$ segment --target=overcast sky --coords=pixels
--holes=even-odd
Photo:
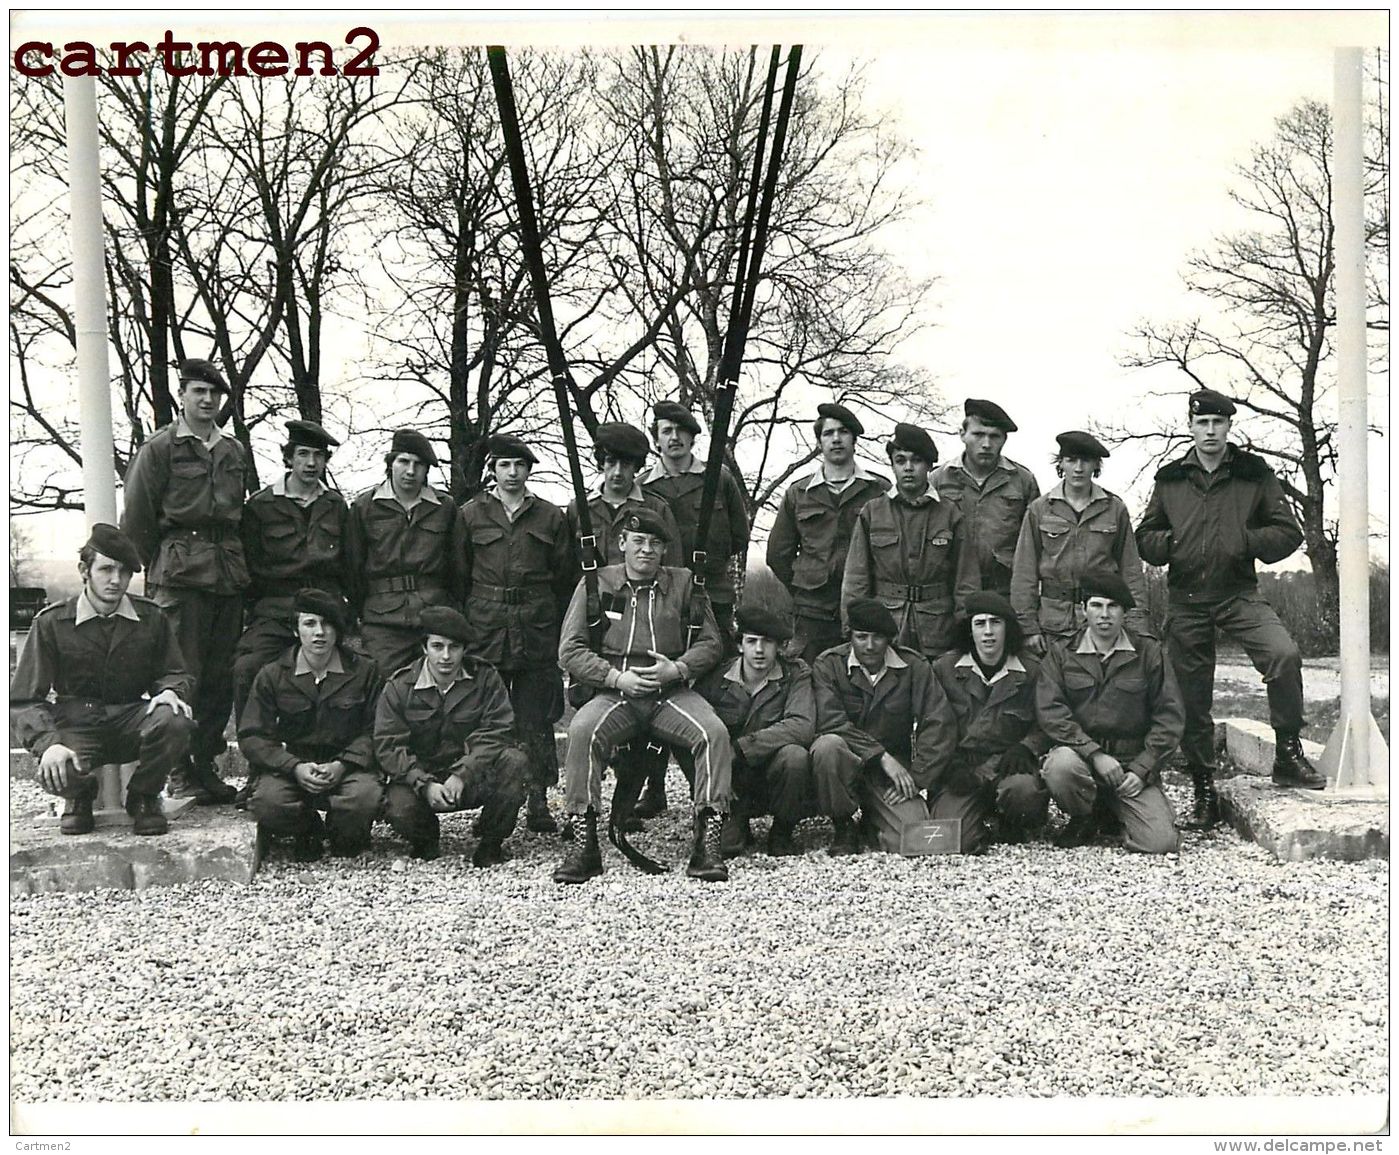
[[[358,12],[279,24],[240,16],[214,25],[207,16],[173,14],[106,25],[105,33],[154,41],[167,26],[182,36],[339,40],[354,22],[372,25],[387,45],[505,41],[620,43],[689,39],[733,43],[803,42],[834,69],[848,57],[870,60],[868,93],[919,151],[906,174],[928,204],[893,245],[912,273],[937,276],[930,330],[908,343],[906,357],[931,367],[948,399],[987,395],[1000,401],[1022,427],[1007,449],[1050,484],[1053,434],[1146,405],[1144,393],[1173,384],[1162,375],[1120,369],[1129,331],[1138,320],[1185,318],[1199,310],[1180,286],[1186,255],[1240,222],[1225,192],[1252,145],[1269,137],[1274,120],[1300,99],[1332,100],[1334,46],[1388,43],[1385,15],[1271,12],[1234,14],[983,14],[849,19],[665,20],[651,23],[581,15],[547,24],[404,23],[389,14]],[[1139,513],[1148,488],[1127,486],[1145,459],[1127,450],[1111,459],[1104,480]],[[1387,503],[1387,453],[1377,442],[1370,475],[1378,503]],[[1375,381],[1371,393],[1371,420],[1388,421],[1386,383]],[[69,17],[63,31],[76,35],[94,28],[90,18]],[[24,16],[12,20],[12,41],[27,30]],[[1374,506],[1371,514],[1387,526],[1387,510]],[[958,447],[939,436],[944,453]]]

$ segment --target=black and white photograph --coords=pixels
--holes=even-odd
[[[129,1150],[254,1136],[277,1151],[397,1134],[433,1150],[468,1136],[655,1137],[941,1137],[975,1152],[1053,1141],[1091,1151],[1141,1137],[1196,1151],[1383,1151],[1390,1108],[1389,11],[351,11],[11,11],[9,49],[9,1120],[17,1150]]]

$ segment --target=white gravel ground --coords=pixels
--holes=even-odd
[[[1064,853],[1046,844],[996,848],[984,858],[827,857],[825,824],[804,823],[805,856],[777,861],[758,854],[732,862],[729,885],[639,875],[605,845],[606,875],[581,887],[556,886],[548,876],[561,855],[558,837],[516,833],[506,866],[478,872],[469,865],[468,815],[444,824],[444,858],[428,865],[403,858],[404,846],[378,826],[374,851],[351,863],[328,860],[307,867],[274,857],[248,888],[213,882],[164,890],[22,897],[11,901],[11,1099],[20,1102],[75,1101],[696,1097],[1349,1095],[1387,1090],[1388,862],[1280,864],[1230,831],[1188,838],[1180,856],[1145,860],[1104,845]],[[682,866],[685,825],[675,809],[637,843]],[[672,768],[671,798],[684,787]]]

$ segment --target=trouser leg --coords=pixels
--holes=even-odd
[[[800,657],[809,663],[813,662],[817,656],[826,649],[839,644],[843,640],[838,608],[833,608],[829,614],[821,616],[797,614],[795,634],[804,642]]]
[[[438,841],[440,829],[439,819],[426,802],[415,790],[400,782],[390,782],[385,788],[384,816],[394,831],[416,849]]]
[[[948,790],[942,790],[934,796],[928,808],[928,816],[933,819],[946,820],[955,819],[959,821],[961,851],[965,854],[975,854],[981,852],[989,843],[986,821],[992,811],[991,803],[985,790],[970,794],[955,793]]]
[[[856,782],[860,769],[860,762],[842,738],[836,735],[825,734],[817,737],[811,749],[812,780],[817,810],[820,814],[834,818],[849,818],[860,808],[856,793]]]
[[[1046,757],[1042,769],[1043,782],[1054,802],[1070,817],[1083,817],[1092,813],[1099,789],[1088,763],[1069,747],[1059,746],[1052,749]]]
[[[1130,851],[1151,854],[1175,853],[1179,845],[1174,813],[1168,799],[1158,785],[1146,785],[1134,798],[1123,798],[1114,791],[1103,788],[1109,804],[1123,825],[1123,847]]]
[[[422,654],[422,633],[416,629],[376,623],[362,623],[360,632],[361,643],[365,653],[374,661],[385,680],[396,671],[409,664]]]
[[[687,748],[694,759],[693,805],[696,811],[710,809],[721,815],[728,812],[732,791],[731,779],[732,751],[727,729],[704,699],[694,690],[686,688],[670,692],[654,710],[647,723],[648,730],[665,742]]]
[[[737,653],[734,619],[734,604],[732,600],[723,600],[716,596],[711,596],[710,603],[720,636],[723,657],[728,658]]]
[[[197,728],[190,746],[190,753],[196,765],[207,766],[228,747],[224,735],[231,713],[233,701],[233,657],[241,631],[243,602],[239,595],[219,595],[204,591],[162,586],[150,592],[169,618],[186,664],[196,681],[195,700],[191,703]]]
[[[1273,609],[1262,595],[1255,592],[1236,597],[1220,606],[1216,619],[1220,628],[1237,638],[1254,666],[1263,677],[1267,690],[1272,728],[1285,733],[1297,733],[1305,726],[1301,653]]]
[[[263,770],[259,773],[249,801],[249,808],[259,824],[270,834],[279,837],[293,837],[310,829],[310,816],[311,796],[300,788],[292,779],[284,775]]]
[[[924,798],[919,794],[908,800],[895,801],[888,795],[889,787],[884,774],[867,768],[861,772],[856,784],[861,806],[862,821],[867,835],[879,849],[897,854],[901,847],[901,832],[906,825],[923,821],[929,816]]]
[[[772,755],[764,769],[768,809],[777,822],[796,823],[811,810],[812,782],[812,756],[805,747],[791,744],[780,748]]]
[[[255,677],[263,666],[278,659],[292,646],[298,642],[290,623],[279,619],[261,618],[255,620],[241,636],[236,647],[233,663],[233,697],[235,718],[240,721]]]
[[[544,790],[556,785],[560,776],[552,724],[562,713],[562,681],[557,667],[501,671],[506,683],[514,715],[514,738],[528,759],[527,790]]]
[[[133,716],[128,724],[136,730],[138,765],[128,785],[128,793],[154,795],[161,792],[171,771],[184,763],[197,732],[195,721],[177,713],[165,703],[146,713],[146,703],[139,703],[132,710]]]
[[[609,760],[620,746],[634,738],[641,731],[641,722],[631,704],[611,692],[599,692],[576,712],[569,726],[564,768],[566,813],[573,815],[583,815],[590,806],[601,812],[601,784],[603,772]]]
[[[356,848],[368,845],[373,822],[378,814],[383,798],[383,787],[377,774],[366,771],[349,770],[333,790],[324,795],[327,812],[326,826],[332,841],[343,847]]]
[[[501,841],[513,833],[526,792],[526,781],[530,771],[528,761],[523,751],[507,746],[490,765],[465,765],[459,761],[450,771],[462,779],[464,784],[459,809],[481,807],[481,840]]]
[[[1212,708],[1215,668],[1215,610],[1212,606],[1173,604],[1169,608],[1167,628],[1169,657],[1181,691],[1185,713],[1185,727],[1180,749],[1189,764],[1211,768],[1215,764]]]
[[[1002,779],[997,783],[995,795],[995,808],[1002,820],[1028,831],[1040,828],[1047,822],[1050,796],[1043,781],[1036,774],[1013,774]]]

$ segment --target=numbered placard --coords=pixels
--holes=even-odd
[[[956,854],[961,852],[961,820],[957,818],[929,819],[907,824],[901,830],[900,853],[905,856],[919,856],[933,854]]]

